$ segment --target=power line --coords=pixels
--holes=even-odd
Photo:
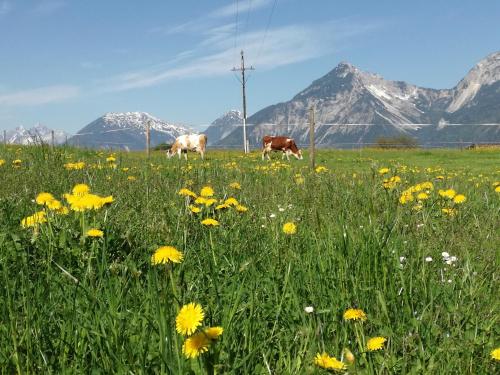
[[[236,50],[238,34],[238,25],[239,19],[238,21],[239,13],[239,0],[236,0],[236,4],[235,23],[235,29],[234,48],[234,54],[236,54]]]
[[[246,44],[246,40],[247,42],[248,38],[246,34],[248,29],[249,23],[250,14],[252,10],[253,5],[252,0],[248,0],[247,14],[244,26],[242,29],[241,33],[243,36],[242,44],[242,48],[244,51]]]
[[[273,6],[270,13],[263,37],[263,38],[261,41],[258,51],[256,61],[256,65],[259,61],[259,60],[262,50],[263,45],[268,33],[269,28],[271,23],[271,21],[277,5],[277,0],[274,0]]]

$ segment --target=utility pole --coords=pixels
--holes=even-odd
[[[240,81],[242,85],[243,108],[243,140],[244,152],[245,154],[249,152],[249,148],[247,143],[246,124],[246,118],[247,120],[246,111],[246,85],[245,70],[256,70],[251,66],[245,69],[244,57],[244,53],[241,49],[241,67],[239,68],[233,67],[232,72],[241,71],[242,77]]]
[[[5,147],[7,144],[7,139],[6,130],[3,130],[3,141]]]
[[[147,121],[146,130],[146,150],[147,156],[149,159],[150,155],[150,121]]]
[[[55,137],[54,130],[51,130],[51,143],[53,149],[55,145]]]
[[[315,169],[315,121],[314,106],[311,106],[309,110],[310,111],[309,122],[309,129],[310,149],[310,163],[311,169]]]

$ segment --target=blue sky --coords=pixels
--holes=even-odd
[[[477,61],[500,48],[500,0],[405,1],[263,0],[186,0],[182,1],[152,0],[145,1],[121,0],[0,0],[0,129],[9,129],[19,125],[31,126],[38,122],[53,128],[74,132],[106,112],[145,111],[165,120],[193,125],[201,129],[227,110],[241,108],[241,86],[230,69],[239,63],[239,51],[244,48],[247,64],[255,67],[248,81],[248,113],[251,114],[268,105],[287,100],[342,61],[348,61],[362,69],[378,73],[388,79],[403,80],[426,87],[452,88]]]

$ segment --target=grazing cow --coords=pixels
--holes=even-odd
[[[266,156],[270,159],[269,155],[271,151],[283,151],[282,159],[286,156],[287,160],[289,160],[289,155],[292,154],[298,159],[302,160],[303,159],[301,151],[298,148],[294,140],[290,138],[282,136],[267,136],[267,135],[263,137],[263,144],[262,159],[264,160]]]
[[[170,158],[177,153],[180,160],[181,156],[181,153],[184,153],[185,160],[187,160],[187,151],[194,151],[199,153],[202,159],[204,159],[205,149],[206,151],[207,137],[205,134],[193,134],[189,135],[184,135],[177,137],[174,143],[171,147],[167,152],[167,157]]]

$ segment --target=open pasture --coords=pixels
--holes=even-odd
[[[321,374],[327,371],[355,374],[492,374],[499,371],[499,329],[498,266],[500,243],[500,153],[494,150],[318,151],[316,171],[309,170],[307,153],[302,161],[283,162],[277,153],[270,162],[263,162],[258,152],[245,156],[235,151],[208,151],[204,162],[190,154],[190,161],[168,160],[159,152],[147,160],[143,154],[109,153],[64,148],[12,147],[0,148],[0,322],[0,373],[88,374]]]

